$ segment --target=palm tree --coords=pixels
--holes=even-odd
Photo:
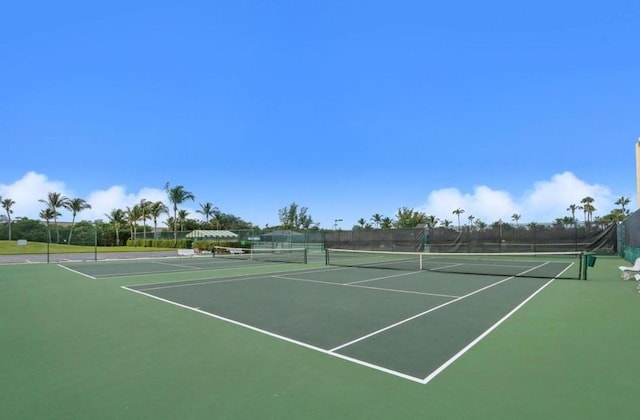
[[[596,211],[595,207],[591,204],[595,201],[592,197],[589,196],[585,197],[581,200],[582,207],[585,215],[585,222],[590,222],[592,219],[592,215],[594,211]]]
[[[440,222],[441,226],[447,228],[451,226],[453,222],[449,220],[445,219],[441,221]]]
[[[138,205],[140,210],[141,216],[142,217],[140,217],[143,222],[143,240],[145,245],[143,246],[146,246],[146,222],[150,217],[150,207],[152,204],[151,202],[143,198]]]
[[[157,239],[157,219],[163,214],[168,214],[168,209],[166,205],[161,201],[156,202],[152,203],[149,209],[149,214],[153,220],[154,226],[154,239],[158,240]]]
[[[1,204],[3,209],[5,209],[7,215],[8,223],[8,238],[10,242],[11,240],[11,214],[13,214],[13,210],[10,208],[16,203],[12,199],[8,198],[3,199],[0,197]]]
[[[475,218],[475,216],[471,215],[468,216],[469,224],[470,228],[474,227],[473,226],[473,221]]]
[[[391,228],[393,224],[393,220],[389,217],[384,217],[381,221],[380,227],[383,229],[389,229]]]
[[[464,209],[459,208],[455,210],[451,213],[457,215],[458,221],[458,230],[460,230],[460,215],[464,213]]]
[[[515,213],[511,216],[512,220],[516,223],[516,228],[518,228],[518,222],[521,218],[521,215],[516,213]]]
[[[140,221],[141,215],[141,211],[140,206],[134,204],[133,208],[126,206],[125,216],[127,221],[129,225],[132,242],[132,245],[135,246],[135,242],[137,234],[137,223],[139,219]]]
[[[48,236],[48,242],[51,243],[51,239],[50,220],[55,220],[60,214],[54,208],[48,207],[40,211],[39,216],[41,219],[45,220],[47,228]]]
[[[376,213],[372,215],[371,220],[375,225],[376,229],[377,228],[379,227],[381,222],[382,222],[383,217],[381,214],[377,213]]]
[[[203,215],[207,224],[209,223],[209,218],[215,216],[215,211],[219,210],[212,203],[208,202],[204,203],[206,204],[199,203],[200,207],[200,209],[196,210],[196,213],[199,213]]]
[[[429,215],[426,217],[425,224],[430,228],[435,227],[437,224],[439,220],[438,219],[435,215]]]
[[[116,246],[120,246],[119,233],[121,227],[126,224],[126,217],[124,211],[120,209],[112,209],[111,214],[104,214],[114,226],[115,231],[116,235]]]
[[[575,214],[576,210],[580,209],[581,207],[575,204],[571,204],[567,209],[567,211],[570,211],[571,213],[572,220],[574,225],[576,225],[577,221],[575,217]]]
[[[365,228],[367,222],[366,221],[364,218],[360,218],[357,222],[360,228],[363,229]]]
[[[178,222],[180,226],[180,230],[182,231],[184,230],[184,226],[187,220],[187,217],[189,214],[188,210],[182,209],[178,211]]]
[[[78,198],[73,198],[75,199],[70,199],[64,203],[63,207],[72,212],[72,223],[71,228],[69,234],[68,243],[71,244],[71,239],[77,213],[78,213],[86,209],[90,209],[91,205],[87,203],[84,199]]]
[[[188,199],[195,200],[194,194],[190,192],[185,190],[183,186],[179,185],[172,188],[170,188],[170,184],[168,181],[165,186],[165,191],[167,192],[169,201],[173,204],[174,234],[174,246],[177,245],[177,235],[178,219],[177,215],[178,209],[178,205],[183,203]]]
[[[46,200],[40,199],[39,201],[47,205],[51,209],[54,211],[50,213],[53,215],[54,224],[56,228],[57,242],[55,243],[60,243],[59,231],[57,223],[57,217],[62,215],[56,210],[59,208],[63,208],[69,200],[66,196],[64,196],[57,192],[49,192]]]
[[[614,204],[619,205],[621,206],[623,215],[624,214],[628,214],[628,210],[625,209],[625,206],[629,204],[630,204],[630,199],[626,197],[623,196],[619,198]]]

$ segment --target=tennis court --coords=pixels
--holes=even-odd
[[[220,258],[165,258],[151,263],[143,259],[77,263],[0,265],[0,306],[8,321],[0,324],[3,414],[11,418],[274,418],[422,418],[426,413],[441,418],[637,418],[634,390],[639,372],[635,361],[640,337],[629,322],[637,313],[636,283],[620,281],[618,257],[599,257],[587,281],[438,272],[429,262],[420,270],[351,267],[364,262],[362,256],[335,258],[328,267],[322,262],[325,255],[312,253],[308,265]],[[537,258],[533,267],[511,259],[507,265],[526,271],[545,263]]]
[[[533,261],[493,261],[490,266],[502,273],[507,266],[519,272],[508,275],[476,275],[440,272],[445,268],[479,265],[486,271],[488,261],[444,261],[431,259],[429,269],[416,271],[395,253],[391,267],[401,269],[389,270],[387,255],[377,253],[355,254],[351,252],[334,258],[335,266],[307,269],[301,264],[295,264],[296,270],[281,271],[284,265],[266,261],[229,258],[199,258],[65,265],[67,269],[94,279],[127,276],[158,274],[179,276],[183,273],[203,272],[204,276],[194,279],[127,285],[123,289],[222,320],[335,357],[419,383],[425,384],[555,278],[566,272],[575,262],[563,263],[537,259]],[[245,275],[232,274],[237,267],[260,267],[262,273]],[[520,277],[523,273],[534,275],[538,267],[545,267],[545,278]],[[384,267],[354,267],[357,263],[381,265],[384,259]],[[205,269],[219,271],[215,277],[207,277]],[[220,270],[230,270],[230,276],[220,276]],[[549,267],[557,270],[549,277]],[[472,267],[462,271],[481,269]]]

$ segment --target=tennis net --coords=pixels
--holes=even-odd
[[[213,253],[213,258],[225,258],[239,260],[249,260],[265,262],[274,262],[297,263],[307,264],[307,252],[306,248],[275,248],[271,249],[257,248],[259,249],[216,246]]]
[[[537,253],[432,253],[367,251],[336,249],[326,249],[326,265],[368,268],[394,269],[412,271],[427,270],[436,272],[466,274],[545,278],[556,278],[581,279],[584,256],[582,252]]]

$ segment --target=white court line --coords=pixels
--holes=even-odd
[[[96,280],[97,278],[81,272],[70,268],[60,264],[57,264],[57,266],[67,270],[74,273],[91,279]]]
[[[377,365],[347,356],[336,352],[338,350],[394,327],[461,300],[497,285],[516,278],[516,276],[509,277],[443,304],[367,335],[329,350],[324,349],[262,329],[240,322],[172,301],[121,285],[122,289],[136,293],[167,303],[200,313],[220,320],[244,327],[254,331],[298,345],[302,347],[314,350],[324,354],[348,361],[408,380],[422,384],[427,384],[454,362],[511,316],[554,280],[562,275],[570,267],[568,267],[536,291],[501,319],[426,377],[420,378],[399,372]],[[517,274],[521,275],[545,265],[546,263]],[[308,274],[323,270],[308,270]],[[363,286],[351,286],[355,287],[365,287]],[[196,284],[187,284],[187,286]]]
[[[468,294],[462,296],[430,309],[395,323],[368,334],[346,343],[332,349],[329,351],[333,352],[379,334],[420,317],[466,298],[487,289],[495,286],[509,280],[513,279],[515,277],[510,277],[484,287]]]
[[[284,336],[243,323],[235,320],[210,313],[199,309],[175,302],[137,290],[129,288],[125,286],[121,286],[122,289],[139,294],[192,311],[208,316],[264,334],[308,349],[314,350],[327,355],[345,360],[367,367],[389,374],[418,383],[422,383],[423,379],[415,377],[357,359],[348,356],[330,352],[324,349]]]
[[[453,298],[457,298],[460,296],[455,296],[442,294],[430,293],[426,292],[412,291],[397,289],[384,288],[369,286],[365,286],[359,285],[352,283],[339,283],[316,280],[295,278],[286,276],[279,276],[273,275],[269,277],[275,278],[295,281],[316,283],[323,284],[331,285],[341,287],[348,287],[369,289],[376,290],[393,292],[409,294],[413,294],[431,296]]]
[[[185,268],[196,270],[201,270],[204,269],[197,266],[193,266],[178,264],[167,263],[165,262],[159,261],[155,260],[157,261],[150,261],[151,263],[159,265],[163,265],[176,267]]]

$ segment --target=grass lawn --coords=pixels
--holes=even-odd
[[[30,241],[25,245],[18,245],[16,241],[8,241],[4,240],[0,242],[0,255],[31,254],[45,254],[48,252],[53,254],[66,253],[77,253],[92,252],[96,251],[96,247],[91,245],[80,245],[50,244]],[[102,253],[105,252],[149,252],[171,250],[171,248],[132,247],[124,246],[116,246],[110,247],[98,246],[97,251]]]

